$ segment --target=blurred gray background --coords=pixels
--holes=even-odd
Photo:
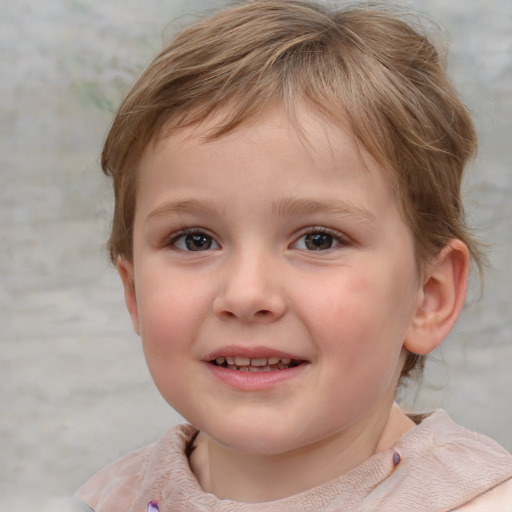
[[[111,208],[110,188],[98,169],[98,156],[114,110],[131,82],[177,28],[193,18],[193,14],[219,5],[216,1],[156,0],[0,0],[0,499],[0,510],[41,511],[66,509],[57,498],[69,495],[94,471],[130,450],[154,440],[165,428],[181,419],[163,402],[150,380],[136,335],[132,334],[119,282],[103,251]],[[512,450],[512,273],[509,269],[512,256],[512,0],[412,0],[408,2],[441,23],[451,36],[450,72],[474,115],[481,142],[479,156],[471,168],[466,186],[468,213],[488,245],[492,267],[487,273],[483,298],[477,302],[478,286],[473,289],[471,300],[456,329],[430,363],[421,389],[412,386],[402,400],[411,409],[445,407],[458,422],[491,436]]]

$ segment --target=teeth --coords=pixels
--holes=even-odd
[[[222,366],[231,370],[259,372],[277,371],[289,368],[291,366],[297,366],[298,362],[293,362],[292,358],[281,358],[273,356],[266,358],[250,358],[238,356],[219,356],[215,359],[215,363],[219,366]]]
[[[264,366],[248,366],[248,371],[253,372],[262,372],[266,371]],[[240,368],[241,371],[244,368]]]

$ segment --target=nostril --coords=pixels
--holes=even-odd
[[[268,316],[272,314],[269,310],[260,310],[256,312],[256,316],[264,317]]]

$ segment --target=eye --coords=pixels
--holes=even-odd
[[[297,240],[294,245],[294,248],[302,250],[313,251],[323,251],[335,248],[344,242],[339,235],[333,234],[328,231],[320,230],[312,231],[304,235]]]
[[[209,235],[203,232],[187,232],[179,234],[171,240],[171,245],[179,250],[191,252],[204,251],[212,249],[219,249],[219,246],[215,240]]]

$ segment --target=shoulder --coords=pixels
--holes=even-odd
[[[98,472],[79,488],[76,494],[79,498],[96,512],[115,510],[131,511],[131,506],[135,502],[145,483],[148,479],[154,479],[163,468],[169,469],[181,458],[185,458],[185,449],[189,440],[195,431],[190,425],[178,425],[165,432],[157,442],[131,452],[107,466]]]
[[[488,483],[499,483],[512,476],[512,455],[507,450],[494,440],[482,434],[469,430],[453,421],[449,415],[443,410],[437,410],[424,420],[424,424],[419,425],[418,433],[424,437],[423,441],[419,443],[420,449],[428,450],[432,457],[448,466],[453,470],[460,470],[468,479],[474,476],[479,479],[483,473],[493,480]],[[490,475],[495,475],[493,479]]]
[[[495,441],[485,436],[469,430],[455,423],[446,412],[439,410],[428,416],[397,443],[396,448],[402,458],[402,462],[391,479],[397,484],[397,493],[406,496],[418,505],[416,510],[458,510],[461,505],[470,503],[478,498],[492,503],[492,499],[508,499],[509,503],[508,511],[512,511],[512,502],[510,498],[512,471],[512,455]],[[476,508],[460,508],[463,512],[481,509]]]
[[[507,475],[512,469],[512,455],[504,448],[491,438],[468,429],[454,422],[444,410],[437,410],[430,414],[424,415],[424,419],[396,444],[414,458],[420,458],[426,461],[431,460],[441,466],[446,465],[455,470],[460,467],[463,471],[469,474],[481,474],[481,467],[486,471],[490,471],[494,468],[495,472]],[[469,461],[473,461],[472,468],[468,467]]]
[[[141,485],[155,444],[133,451],[99,471],[77,490],[76,494],[80,499],[94,510],[99,510],[110,507],[115,503],[113,510],[129,510],[129,506]]]
[[[510,478],[491,489],[476,497],[469,502],[453,510],[453,512],[508,512],[512,511],[512,478]]]

